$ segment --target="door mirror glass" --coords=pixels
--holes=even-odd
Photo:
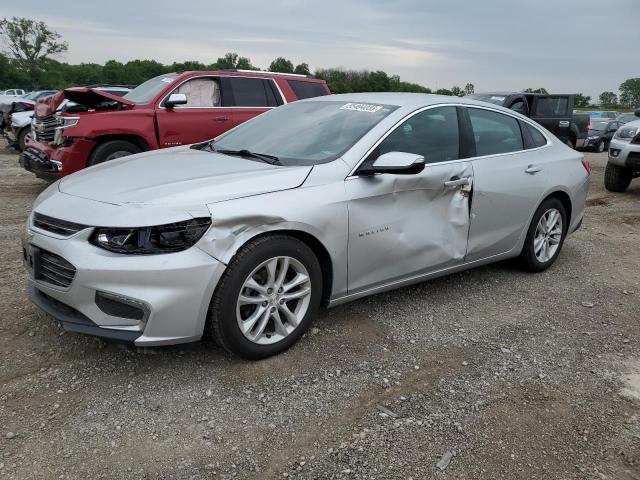
[[[186,94],[180,93],[172,93],[165,102],[165,107],[170,108],[172,108],[177,105],[186,105],[187,103],[187,98]]]
[[[411,153],[397,152],[389,152],[380,156],[373,162],[372,169],[372,173],[408,174],[416,174],[421,172],[425,167],[425,160],[423,156]]]

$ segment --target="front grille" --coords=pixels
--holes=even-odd
[[[70,287],[76,272],[75,267],[70,263],[60,256],[45,250],[39,249],[39,267],[37,273],[36,279],[61,287]]]
[[[58,120],[55,116],[51,115],[46,117],[36,118],[33,126],[36,140],[40,142],[48,143],[53,141],[56,127],[59,126]]]
[[[34,213],[33,223],[35,227],[67,237],[72,235],[88,227],[84,225],[58,219],[37,213]]]

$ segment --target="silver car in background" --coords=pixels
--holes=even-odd
[[[618,128],[609,145],[608,154],[608,160],[605,172],[605,186],[609,191],[618,192],[624,192],[629,186],[632,179],[640,177],[640,109],[636,111],[636,120],[628,122]]]
[[[329,96],[291,103],[263,114],[211,142],[139,154],[86,169],[49,186],[36,200],[24,240],[24,260],[30,272],[29,295],[34,303],[59,320],[67,330],[127,341],[143,346],[197,341],[204,335],[213,337],[226,349],[245,358],[262,358],[283,351],[303,336],[319,306],[333,306],[368,295],[516,256],[527,271],[543,271],[555,262],[565,238],[582,223],[590,169],[581,154],[569,148],[537,124],[511,110],[470,99],[401,93],[373,93]]]

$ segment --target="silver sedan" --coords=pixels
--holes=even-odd
[[[368,93],[315,98],[278,107],[209,142],[135,155],[86,169],[49,186],[36,201],[23,242],[24,261],[30,273],[29,294],[34,303],[60,321],[67,330],[131,342],[141,346],[191,342],[208,335],[229,351],[247,358],[261,358],[281,352],[303,336],[318,309],[496,261],[517,257],[527,271],[539,272],[553,265],[567,235],[581,226],[590,170],[582,155],[570,149],[541,126],[510,110],[469,99],[418,94]]]

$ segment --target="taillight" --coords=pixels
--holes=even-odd
[[[588,175],[592,174],[591,173],[591,168],[589,162],[583,158],[584,159],[581,159],[582,166],[584,167]]]

